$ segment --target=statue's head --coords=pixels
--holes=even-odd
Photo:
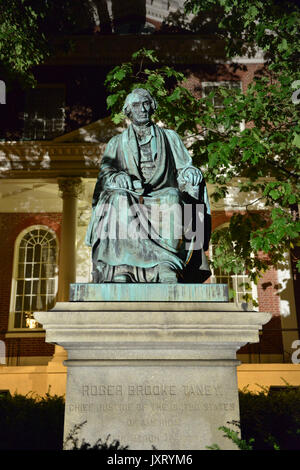
[[[150,120],[151,116],[155,111],[157,107],[157,103],[151,95],[147,89],[137,88],[132,91],[126,98],[123,108],[123,113],[135,124],[140,125],[147,124]]]

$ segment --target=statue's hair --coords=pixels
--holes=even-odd
[[[141,88],[137,88],[132,91],[132,92],[128,94],[125,100],[122,111],[125,115],[129,117],[131,112],[131,105],[134,95],[143,95],[147,97],[149,99],[152,112],[153,114],[157,108],[157,103],[148,90]]]

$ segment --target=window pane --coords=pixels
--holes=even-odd
[[[40,281],[38,280],[33,280],[32,283],[32,293],[33,295],[37,295],[39,292],[39,285]]]
[[[31,278],[32,276],[32,271],[33,265],[30,263],[29,263],[25,265],[25,277],[27,278]]]
[[[34,311],[43,310],[44,306],[44,299],[42,296],[38,295],[32,297],[31,306],[31,311]]]
[[[23,310],[26,311],[30,311],[31,309],[31,296],[24,296]]]
[[[46,296],[42,295],[39,295],[37,298],[36,309],[39,310],[45,310],[47,309],[46,304]]]
[[[43,263],[47,263],[50,253],[50,251],[48,245],[44,246],[43,245],[41,252],[41,260]]]
[[[43,277],[47,278],[54,277],[55,273],[55,265],[53,264],[46,264],[48,265],[43,265]]]
[[[31,281],[25,281],[25,294],[31,294]]]
[[[26,316],[23,314],[21,318],[21,328],[26,328]]]
[[[55,280],[53,279],[49,279],[47,282],[47,289],[48,293],[54,293],[55,289]]]
[[[23,278],[24,276],[24,266],[26,266],[22,263],[20,263],[18,267],[18,272],[17,277],[19,278]]]
[[[47,292],[47,280],[41,280],[40,283],[40,294],[41,294],[45,295]]]
[[[17,296],[16,299],[15,310],[17,311],[21,311],[22,309],[22,305],[23,297],[21,296]]]
[[[32,262],[33,260],[33,248],[31,247],[27,247],[26,254],[26,262]]]
[[[33,278],[39,278],[40,274],[40,271],[41,265],[37,263],[36,262],[33,266]]]
[[[39,262],[41,259],[41,246],[42,245],[39,244],[35,245],[34,249],[34,253],[33,260],[35,262]]]
[[[20,247],[19,252],[19,263],[24,263],[25,257],[25,247]]]
[[[21,281],[17,281],[17,294],[23,294],[24,282],[22,279]]]
[[[221,96],[217,94],[216,94],[214,98],[214,103],[215,107],[221,108],[223,105],[224,98]]]
[[[49,255],[48,261],[49,263],[54,264],[56,263],[56,250],[53,248],[51,248],[50,252],[49,250],[49,254],[48,257]]]
[[[35,229],[35,230],[30,231],[30,238],[35,238],[37,237],[39,233],[39,229]]]

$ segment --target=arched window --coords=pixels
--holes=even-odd
[[[17,239],[15,244],[14,267],[11,303],[10,329],[39,328],[41,327],[33,317],[33,312],[37,311],[50,309],[54,306],[57,289],[57,241],[55,233],[47,227],[43,226],[33,226],[22,232]]]

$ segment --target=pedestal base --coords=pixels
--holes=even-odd
[[[151,301],[165,302],[182,301],[189,302],[193,301],[202,302],[228,302],[228,288],[227,284],[195,284],[191,283],[187,284],[139,283],[102,283],[97,284],[91,283],[76,283],[70,285],[70,301],[91,301],[121,301],[146,302]]]
[[[68,353],[68,359],[65,363],[68,369],[65,420],[65,438],[74,426],[86,422],[80,429],[78,437],[93,445],[97,439],[118,439],[123,446],[127,445],[133,450],[155,448],[159,450],[194,450],[217,444],[223,449],[235,448],[218,428],[233,420],[239,420],[238,391],[236,373],[236,351],[244,344],[258,341],[258,331],[272,316],[267,313],[244,311],[234,304],[222,302],[105,302],[72,302],[58,303],[52,311],[35,313],[35,318],[46,328],[46,341],[64,346]]]

